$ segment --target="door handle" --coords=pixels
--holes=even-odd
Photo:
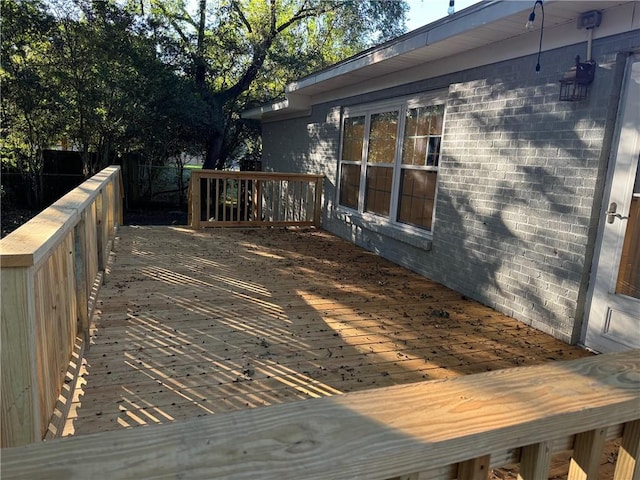
[[[609,207],[608,211],[606,212],[607,218],[607,223],[612,224],[616,218],[623,220],[630,218],[628,217],[623,217],[621,214],[617,213],[617,203],[613,202],[612,202]]]
[[[618,204],[614,202],[612,203],[611,203],[607,212],[606,211],[607,219],[607,223],[612,224],[614,221],[616,217],[617,205]]]

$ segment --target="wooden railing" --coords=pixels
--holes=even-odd
[[[2,340],[0,363],[2,377],[0,414],[1,447],[27,444],[41,440],[44,436],[60,392],[78,334],[88,337],[91,310],[89,299],[100,284],[102,271],[105,267],[116,227],[122,219],[122,192],[120,167],[108,167],[63,197],[34,218],[0,241],[1,291],[2,304],[0,317]]]
[[[547,480],[552,453],[572,449],[568,479],[596,479],[603,444],[607,438],[621,438],[614,480],[636,480],[640,474],[640,350],[530,367],[523,367],[455,378],[359,392],[200,418],[190,421],[55,440],[31,446],[3,450],[1,460],[2,473],[11,479],[160,478],[255,479],[380,479],[487,479],[491,468],[519,462],[520,480]]]
[[[189,224],[194,228],[225,226],[320,226],[323,175],[314,175],[283,173],[223,171],[212,170],[192,170],[189,189]]]

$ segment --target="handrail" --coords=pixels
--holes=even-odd
[[[91,312],[88,300],[96,283],[105,267],[116,227],[122,222],[122,188],[120,167],[111,165],[64,196],[38,215],[0,241],[0,256],[2,305],[0,318],[2,337],[0,365],[2,375],[0,416],[1,426],[1,447],[21,445],[39,441],[44,437],[64,381],[64,377],[79,333],[88,337]]]
[[[573,449],[568,478],[595,478],[604,439],[623,434],[614,480],[637,479],[640,447],[640,350],[530,367],[523,367],[441,380],[376,389],[210,416],[188,421],[60,439],[30,446],[3,450],[1,460],[2,474],[14,479],[46,478],[50,479],[123,478],[300,479],[366,478],[372,480],[401,479],[465,479],[488,478],[489,468],[519,462],[521,480],[547,479],[552,452],[569,447]]]
[[[194,228],[222,226],[314,226],[319,227],[322,207],[322,189],[323,175],[287,173],[223,171],[213,170],[192,170],[189,187],[189,224]]]

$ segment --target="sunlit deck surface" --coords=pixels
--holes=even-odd
[[[128,227],[120,228],[106,281],[100,292],[91,333],[91,347],[84,357],[81,375],[63,435],[91,433],[157,423],[405,383],[451,377],[511,367],[586,356],[590,353],[566,344],[323,231],[219,229],[199,232],[181,227]]]

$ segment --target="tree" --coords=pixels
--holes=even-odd
[[[348,56],[375,42],[393,38],[404,31],[404,18],[407,7],[404,2],[328,0],[220,0],[215,3],[199,0],[197,10],[191,15],[184,0],[150,0],[150,22],[158,33],[166,34],[163,54],[165,61],[171,62],[193,80],[196,89],[207,107],[207,114],[198,136],[206,151],[204,168],[222,168],[255,131],[255,126],[240,119],[239,112],[248,106],[271,96],[282,94],[284,85],[294,78]]]
[[[34,203],[38,203],[44,149],[63,142],[81,150],[85,175],[91,175],[107,164],[134,151],[150,165],[164,164],[185,152],[205,154],[205,168],[223,168],[233,160],[260,155],[259,124],[239,118],[242,110],[281,95],[287,82],[355,53],[375,42],[390,38],[404,31],[405,2],[385,2],[370,0],[163,0],[1,0],[3,16],[2,55],[2,158],[20,169],[31,183]]]
[[[183,121],[178,105],[189,105],[188,93],[179,86],[180,80],[171,69],[157,58],[154,39],[149,36],[145,25],[140,23],[133,13],[121,8],[114,2],[96,1],[81,3],[79,11],[67,0],[50,4],[56,13],[59,35],[54,48],[66,100],[71,107],[72,115],[68,124],[68,134],[75,144],[80,146],[84,161],[84,169],[87,177],[106,165],[117,156],[133,150],[144,150],[152,156],[158,155],[158,144],[163,143],[161,150],[165,153],[173,140],[168,133],[178,120]],[[183,93],[182,103],[177,102],[177,92]]]
[[[54,34],[55,24],[52,18],[44,12],[40,2],[19,2],[3,0],[1,5],[3,17],[3,30],[1,49],[3,61],[1,73],[2,89],[1,127],[2,145],[1,149],[2,161],[10,164],[19,170],[30,186],[27,200],[31,208],[40,207],[42,193],[42,173],[44,165],[43,151],[58,140],[64,130],[65,106],[60,95],[60,86],[52,72],[50,37]]]

